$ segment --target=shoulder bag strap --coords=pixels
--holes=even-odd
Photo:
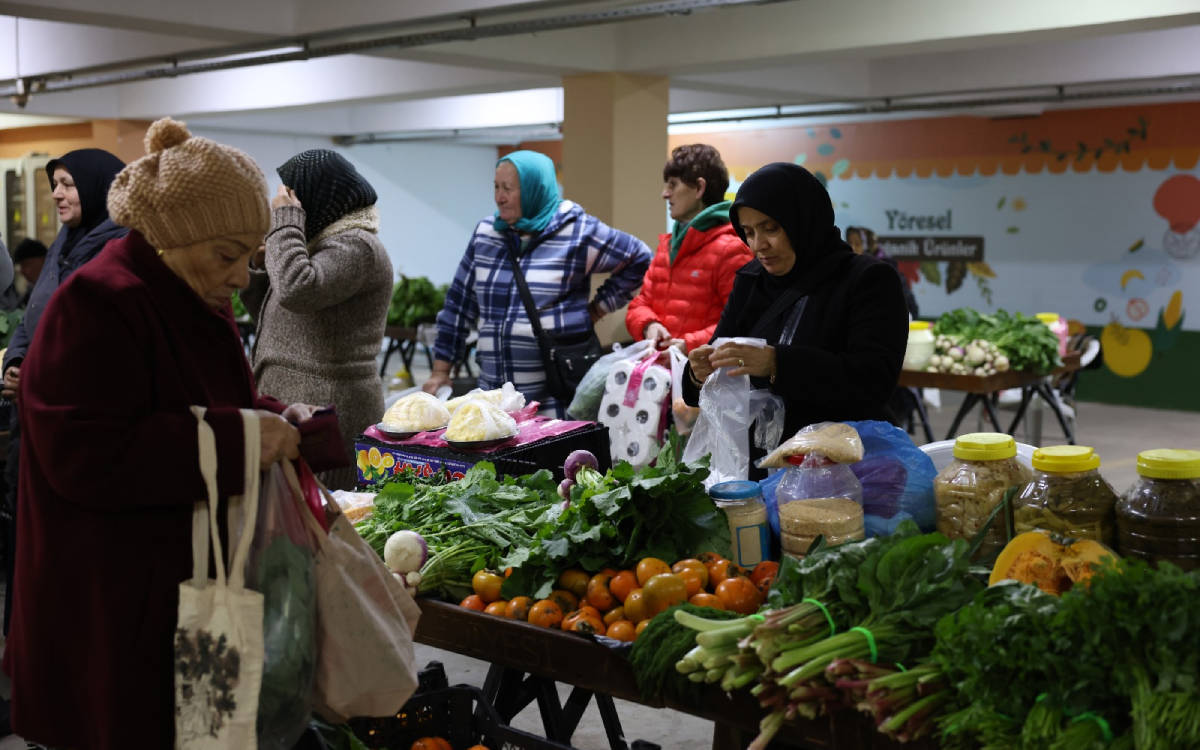
[[[511,244],[508,244],[508,254],[513,270],[513,276],[539,346],[545,359],[549,359],[548,343],[530,291],[523,273]]]
[[[763,314],[747,335],[751,337],[762,337],[762,330],[767,327],[770,322],[793,306],[797,302],[807,297],[798,290],[793,288],[789,288],[781,294]]]

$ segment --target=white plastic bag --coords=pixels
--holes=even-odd
[[[475,442],[512,437],[517,434],[518,429],[515,419],[499,407],[484,399],[470,399],[462,404],[453,414],[444,434],[444,440],[458,442]]]
[[[600,357],[584,375],[567,410],[567,414],[574,419],[592,421],[597,420],[601,402],[605,394],[608,375],[614,365],[619,362],[628,360],[635,361],[639,360],[653,348],[653,341],[643,340],[625,347],[618,344],[613,344],[613,351]]]
[[[728,374],[729,368],[720,368],[709,376],[701,390],[699,400],[700,413],[681,459],[688,463],[711,453],[709,477],[705,480],[706,488],[718,482],[747,479],[750,462],[749,432],[751,424],[762,421],[755,431],[755,443],[764,450],[774,445],[782,433],[784,405],[780,398],[768,392],[752,389],[748,375],[733,377]],[[716,347],[730,340],[736,343],[765,346],[765,339],[740,337],[713,341]]]

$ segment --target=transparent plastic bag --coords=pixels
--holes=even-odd
[[[397,432],[423,431],[440,429],[448,423],[450,414],[443,402],[433,395],[422,391],[417,391],[398,400],[384,413],[381,423],[386,430]]]
[[[688,405],[683,398],[683,379],[688,360],[686,354],[675,346],[668,348],[672,382],[671,396],[672,400],[672,414],[677,432],[681,435],[689,435],[699,415],[699,408]]]
[[[316,586],[314,562],[315,545],[299,512],[307,513],[303,499],[294,495],[278,462],[264,475],[255,531],[247,573],[247,586],[263,594],[264,665],[259,696],[257,725],[258,747],[264,750],[291,750],[306,728],[313,708],[312,695],[316,666]]]
[[[445,402],[445,407],[452,417],[460,407],[472,400],[483,400],[497,407],[506,412],[513,412],[518,411],[526,405],[525,395],[517,390],[511,382],[505,382],[502,387],[486,391],[478,388],[474,389],[463,395],[449,400]]]
[[[765,391],[756,394],[747,375],[733,377],[728,374],[728,368],[720,368],[705,381],[699,396],[699,415],[682,457],[683,461],[693,461],[711,453],[710,472],[704,483],[706,487],[721,481],[745,480],[748,475],[750,460],[749,434],[751,425],[760,419],[764,423],[755,429],[755,443],[762,448],[768,447],[767,436],[781,434],[784,411],[783,400]],[[713,341],[716,347],[727,341],[765,346],[763,339],[744,338],[724,339]]]
[[[498,406],[485,399],[471,399],[464,403],[454,412],[443,436],[445,440],[459,442],[476,442],[511,437],[517,434],[518,428],[514,418]]]
[[[836,463],[855,463],[863,459],[863,444],[858,432],[851,426],[844,423],[822,422],[806,426],[758,462],[757,466],[761,468],[784,468],[789,466],[788,457],[796,455],[819,454]]]
[[[605,394],[606,384],[609,372],[616,363],[625,360],[638,361],[653,348],[653,341],[643,340],[625,347],[618,344],[613,344],[613,351],[600,357],[584,375],[567,410],[568,416],[579,420],[596,421],[602,400]]]

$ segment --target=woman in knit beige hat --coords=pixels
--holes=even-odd
[[[3,667],[12,678],[13,731],[34,742],[55,747],[120,748],[170,748],[174,733],[172,646],[180,582],[192,575],[192,505],[207,492],[199,469],[196,421],[188,407],[201,404],[217,439],[219,493],[223,499],[243,491],[243,438],[239,408],[260,408],[262,466],[298,455],[299,433],[287,419],[302,420],[313,408],[259,397],[231,313],[230,294],[248,282],[248,260],[270,226],[265,179],[256,164],[240,150],[191,135],[182,124],[166,118],[153,123],[145,137],[147,155],[126,167],[113,181],[107,199],[112,220],[132,230],[71,276],[47,306],[23,369],[20,398],[25,448],[21,455],[16,599]]]

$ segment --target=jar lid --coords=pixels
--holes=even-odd
[[[1200,451],[1194,450],[1170,449],[1154,449],[1143,451],[1138,454],[1137,467],[1138,473],[1142,476],[1150,478],[1171,479],[1187,479],[1200,478]]]
[[[1058,313],[1050,312],[1041,312],[1036,314],[1036,318],[1047,325],[1055,323],[1060,319],[1060,315]]]
[[[715,500],[743,500],[761,496],[761,487],[756,481],[742,480],[733,480],[714,484],[709,490],[709,496]]]
[[[928,321],[914,320],[909,322],[909,330],[912,331],[927,330],[931,328],[931,323]]]
[[[1016,443],[1012,436],[1007,434],[983,432],[984,433],[971,433],[959,436],[955,442],[953,453],[954,457],[963,460],[996,460],[1014,457],[1016,453]]]
[[[1092,447],[1075,445],[1060,445],[1041,448],[1034,451],[1032,458],[1032,464],[1033,468],[1040,471],[1056,473],[1074,473],[1088,471],[1096,469],[1100,466],[1100,459]]]

